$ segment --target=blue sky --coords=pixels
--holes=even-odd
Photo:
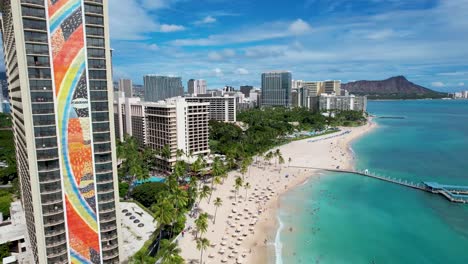
[[[405,75],[413,82],[441,91],[468,90],[468,0],[287,0],[238,0],[234,1],[220,0],[110,0],[111,44],[114,49],[114,78],[130,78],[140,85],[144,74],[154,74],[182,76],[184,83],[191,78],[207,79],[209,88],[217,88],[227,85],[236,86],[246,84],[259,85],[261,72],[271,70],[291,70],[295,79],[312,80],[339,79],[345,82],[364,79],[382,79],[397,75]]]

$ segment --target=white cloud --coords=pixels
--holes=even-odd
[[[438,82],[433,82],[431,83],[432,87],[438,87],[436,88],[445,87],[445,84],[443,82],[437,81]]]
[[[245,75],[249,74],[249,71],[247,69],[243,68],[239,68],[235,70],[234,73],[240,75]]]
[[[109,13],[113,15],[110,16],[110,30],[112,39],[133,40],[145,39],[145,33],[157,31],[158,25],[154,20],[154,18],[148,14],[146,10],[135,0],[112,0],[109,4]],[[123,18],[132,18],[130,19],[121,19]]]
[[[199,25],[205,24],[209,24],[217,22],[217,19],[211,16],[206,16],[206,17],[202,19],[195,22],[194,24]]]
[[[149,50],[156,51],[160,49],[158,45],[156,44],[151,44],[147,46],[148,51]]]
[[[244,28],[227,33],[211,35],[205,38],[191,39],[177,39],[170,42],[172,44],[176,46],[215,46],[233,44],[270,40],[300,35],[310,31],[311,26],[301,19],[299,19],[289,23],[283,22],[272,22],[257,26]]]
[[[216,77],[220,77],[224,75],[223,71],[219,68],[215,68],[214,70],[213,68],[213,72]]]
[[[290,32],[294,34],[299,35],[309,32],[311,30],[311,26],[303,20],[301,19],[297,19],[297,20],[290,24],[289,29]]]
[[[459,84],[458,82],[458,86],[463,87],[461,86],[465,86],[465,83],[464,82],[460,82]]]
[[[208,53],[208,56],[209,60],[216,61],[220,61],[224,60],[228,58],[234,57],[236,54],[235,50],[231,49],[223,49],[225,50],[217,51],[213,51]]]
[[[181,31],[185,30],[185,27],[180,25],[168,24],[161,24],[160,27],[159,31],[162,32],[166,32],[164,33],[170,32],[174,32]]]
[[[180,0],[144,0],[141,2],[144,8],[149,9],[155,10],[158,9],[167,8],[171,6],[173,4],[179,1]],[[115,0],[110,0],[113,1]]]

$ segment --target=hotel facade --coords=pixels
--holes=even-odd
[[[116,117],[116,125],[120,124],[117,130],[122,131],[117,135],[122,141],[124,135],[129,135],[134,137],[139,143],[141,148],[147,147],[157,151],[162,150],[165,146],[169,146],[170,154],[168,158],[158,157],[159,161],[157,167],[163,171],[171,171],[177,160],[177,150],[183,150],[185,154],[185,159],[188,156],[204,156],[210,154],[209,145],[209,103],[197,102],[189,102],[185,98],[177,97],[158,102],[141,102],[139,98],[122,98],[114,100],[114,114]]]
[[[1,0],[3,46],[12,107],[13,124],[18,172],[27,227],[27,239],[30,244],[35,263],[121,263],[121,257],[119,232],[120,224],[117,214],[118,193],[115,144],[112,96],[111,57],[109,39],[107,0]]]

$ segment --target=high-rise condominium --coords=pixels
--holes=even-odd
[[[324,81],[323,84],[323,93],[330,94],[341,95],[341,81],[336,80],[333,80],[329,81]]]
[[[273,72],[262,73],[261,102],[261,106],[277,106],[292,107],[291,85],[292,87],[292,76],[291,72],[279,71]]]
[[[188,93],[192,95],[203,94],[205,94],[207,90],[207,84],[205,80],[198,80],[190,79],[188,82]]]
[[[127,97],[132,97],[133,95],[133,87],[132,80],[128,79],[120,79],[119,82],[119,92],[123,92],[126,98]]]
[[[151,75],[144,75],[144,90],[145,94],[144,97],[145,101],[150,102],[156,102],[167,99],[172,97],[183,96],[183,88],[182,81],[180,77],[174,77]]]
[[[112,109],[113,105],[109,98],[113,90],[112,86],[107,5],[108,0],[1,0],[3,46],[13,113],[13,127],[15,139],[17,164],[28,233],[28,238],[32,248],[35,263],[119,263],[121,259],[118,231],[120,227],[116,209],[118,202],[115,143]]]

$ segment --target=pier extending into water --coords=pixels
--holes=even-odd
[[[367,177],[372,178],[391,183],[410,188],[435,194],[439,194],[443,196],[452,202],[457,203],[461,203],[468,204],[468,186],[445,185],[434,182],[416,182],[395,178],[390,177],[382,176],[372,173],[367,170],[362,171],[346,170],[339,169],[317,168],[311,167],[289,166],[295,168],[300,168],[342,173],[353,174]]]

